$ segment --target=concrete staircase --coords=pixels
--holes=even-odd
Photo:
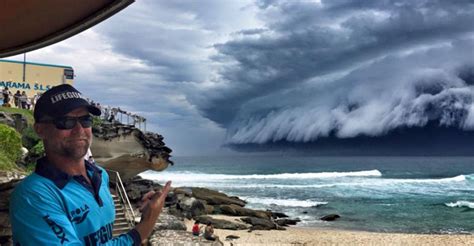
[[[114,237],[127,232],[132,229],[132,227],[128,221],[127,221],[125,208],[118,196],[112,193],[113,201],[114,199],[115,209],[116,214],[115,221],[113,227],[113,235]]]

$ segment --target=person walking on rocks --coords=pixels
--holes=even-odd
[[[133,229],[116,237],[112,235],[115,213],[114,203],[109,188],[109,178],[106,171],[102,167],[83,159],[92,142],[92,115],[100,116],[100,110],[85,100],[79,91],[67,84],[62,84],[47,91],[39,98],[35,106],[34,115],[35,122],[34,127],[36,133],[43,141],[46,156],[37,161],[35,171],[16,186],[10,201],[10,217],[13,239],[13,245],[121,245],[139,245],[150,236],[156,221],[164,205],[165,199],[170,189],[170,181],[165,185],[161,192],[149,192],[143,197],[142,214],[141,221]]]

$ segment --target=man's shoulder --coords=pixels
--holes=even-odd
[[[18,209],[23,208],[31,209],[32,205],[36,205],[39,203],[33,201],[47,200],[51,200],[52,194],[52,189],[48,187],[48,180],[34,173],[27,177],[18,184],[16,186],[10,197],[10,211],[20,210]]]
[[[26,193],[39,193],[43,192],[47,190],[51,190],[51,188],[54,184],[52,181],[39,175],[35,173],[33,173],[24,179],[15,187],[13,195],[18,194],[24,195]]]

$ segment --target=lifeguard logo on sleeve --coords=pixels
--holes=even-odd
[[[43,218],[53,231],[56,236],[60,241],[61,244],[65,244],[63,243],[68,242],[70,241],[66,238],[66,234],[63,228],[64,227],[62,227],[52,220],[50,219],[49,215],[45,215]]]
[[[114,237],[113,236],[112,231],[113,233],[113,222],[110,223],[100,227],[97,231],[91,233],[83,238],[83,240],[86,246],[101,245],[105,244]]]
[[[86,205],[88,204],[84,204],[84,206],[77,208],[71,211],[70,210],[71,221],[75,223],[75,224],[79,224],[85,220],[89,212],[90,211],[88,206]]]

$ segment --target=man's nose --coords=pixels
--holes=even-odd
[[[76,120],[75,123],[74,127],[70,130],[73,131],[77,131],[79,132],[84,131],[85,128],[80,124],[79,120]]]

